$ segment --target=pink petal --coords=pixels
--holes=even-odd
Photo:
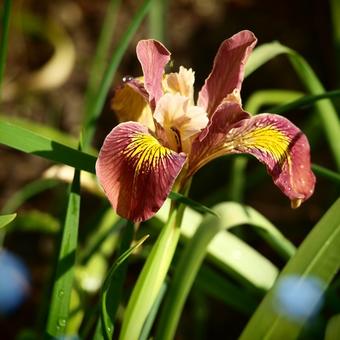
[[[310,149],[308,141],[305,135],[292,123],[284,117],[272,114],[260,114],[249,119],[243,120],[241,126],[232,130],[225,143],[231,143],[233,148],[233,152],[250,154],[256,157],[260,161],[265,164],[268,172],[272,177],[274,182],[281,190],[292,202],[292,207],[297,207],[313,194],[315,183],[315,176],[311,170],[310,153]]]
[[[135,222],[143,221],[152,217],[159,209],[168,195],[175,180],[181,170],[186,159],[185,153],[179,154],[163,146],[148,132],[147,128],[138,123],[132,122],[128,122],[120,124],[111,131],[106,138],[100,151],[96,166],[96,171],[99,181],[114,209],[119,215]]]
[[[215,58],[212,71],[206,80],[204,85],[199,93],[198,101],[198,105],[203,107],[207,112],[211,116],[217,107],[228,94],[232,93],[234,89],[240,90],[244,75],[244,69],[246,62],[256,43],[257,39],[252,32],[245,30],[234,35],[230,38],[222,42]]]
[[[169,62],[170,58],[170,52],[159,42],[155,40],[141,40],[137,45],[136,51],[138,59],[142,67],[143,72],[144,76],[144,85],[149,95],[150,106],[154,109],[156,104],[158,100],[162,95],[162,79],[165,65]]]

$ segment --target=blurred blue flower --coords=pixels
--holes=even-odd
[[[322,282],[321,280],[315,277],[308,277],[303,279],[297,275],[283,277],[279,282],[275,291],[274,306],[278,312],[284,315],[288,318],[298,322],[315,315],[320,309],[323,303]]]
[[[29,273],[27,268],[24,264],[18,257],[6,250],[0,249],[0,314],[9,314],[15,311],[20,305],[24,300],[28,294],[29,290]]]

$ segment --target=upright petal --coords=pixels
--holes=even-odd
[[[272,177],[274,182],[291,201],[292,207],[296,208],[304,201],[310,197],[314,191],[315,181],[315,177],[311,170],[310,153],[310,149],[308,141],[306,137],[295,125],[285,118],[274,114],[261,114],[254,117],[242,121],[242,126],[231,130],[226,137],[226,146],[229,145],[230,151],[240,153],[247,153],[253,155],[260,161],[265,164],[268,172]]]
[[[153,131],[155,130],[152,113],[147,99],[144,94],[145,90],[142,83],[140,83],[135,79],[130,79],[121,86],[116,88],[115,91],[114,96],[111,102],[111,107],[115,112],[119,121],[120,122],[133,121],[138,122],[146,126]]]
[[[257,41],[256,38],[252,32],[245,30],[236,34],[227,40],[223,41],[216,55],[214,62],[212,71],[206,80],[199,94],[198,101],[198,105],[203,107],[207,111],[209,115],[212,115],[217,107],[228,94],[232,93],[235,89],[240,90],[244,75],[244,68],[247,60]]]
[[[167,74],[166,76],[165,87],[168,92],[177,93],[188,98],[193,105],[194,97],[193,99],[194,91],[194,87],[195,75],[194,71],[190,68],[191,69],[187,69],[180,65],[179,72]]]
[[[165,65],[169,62],[170,58],[170,52],[159,42],[155,40],[141,40],[137,45],[136,51],[138,59],[142,67],[143,72],[144,76],[144,85],[149,95],[149,101],[152,109],[154,109],[156,104],[158,100],[162,95],[162,79]]]
[[[96,172],[100,183],[113,207],[118,214],[123,217],[136,222],[143,221],[152,217],[162,205],[168,194],[176,178],[184,165],[186,158],[185,154],[181,153],[177,153],[163,146],[148,132],[147,128],[140,124],[133,122],[121,123],[111,131],[106,138],[100,151],[96,166]]]

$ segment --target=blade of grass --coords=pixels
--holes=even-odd
[[[14,214],[0,215],[0,229],[1,229],[13,221],[17,215],[15,212]]]
[[[130,246],[133,239],[134,231],[134,223],[124,220],[125,226],[122,233],[120,246],[118,251],[119,256],[109,271],[103,285],[101,297],[101,315],[97,322],[101,325],[96,327],[96,330],[100,331],[102,335],[105,334],[107,340],[111,339],[114,331],[114,324],[121,296],[123,290],[123,286],[126,275],[128,262],[125,261],[130,254],[145,241],[148,235],[145,237],[134,246],[129,249]],[[95,334],[95,338],[99,338],[100,334]]]
[[[107,211],[104,217],[102,222],[98,228],[95,234],[92,235],[82,251],[79,256],[79,263],[86,264],[98,251],[100,248],[100,253],[105,253],[104,249],[102,249],[102,245],[107,240],[110,235],[114,234],[118,234],[121,230],[126,225],[126,221],[120,218],[116,215],[111,213],[111,211]]]
[[[252,114],[260,112],[260,108],[265,105],[276,105],[288,102],[294,101],[299,98],[303,96],[303,93],[296,91],[272,89],[267,89],[263,90],[260,90],[253,93],[247,100],[245,106],[246,110]],[[271,112],[277,112],[275,111],[268,111]]]
[[[166,31],[165,29],[167,25],[166,24],[166,16],[168,3],[168,0],[155,0],[149,14],[149,34],[150,38],[158,40],[164,43],[166,42]]]
[[[34,133],[36,133],[50,139],[52,139],[57,142],[61,143],[73,148],[76,148],[78,144],[78,140],[72,136],[65,133],[52,127],[25,119],[21,117],[8,116],[4,114],[0,114],[0,121],[4,122],[11,123],[16,126],[29,130]]]
[[[211,209],[185,196],[175,192],[170,192],[169,197],[171,200],[179,202],[184,204],[187,206],[189,206],[196,211],[202,213],[208,213],[216,216],[216,212],[215,212]]]
[[[218,233],[226,229],[245,223],[254,225],[264,229],[270,237],[266,236],[272,242],[280,249],[285,256],[290,256],[294,251],[294,247],[281,235],[279,231],[262,216],[253,209],[241,205],[234,202],[224,202],[213,208],[217,215],[206,215],[187,244],[178,264],[177,265],[164,302],[164,306],[157,329],[156,339],[169,340],[174,338],[178,323],[187,297],[200,267],[204,259],[209,245]],[[229,244],[224,244],[225,248],[229,248]]]
[[[49,179],[39,179],[29,183],[16,192],[8,199],[2,209],[2,212],[6,213],[8,212],[17,210],[20,206],[32,197],[42,192],[53,188],[60,184],[59,180]]]
[[[41,234],[56,234],[60,229],[60,224],[58,219],[47,213],[37,210],[32,209],[21,213],[13,223],[13,226],[6,232],[18,231],[33,232],[37,232]]]
[[[4,241],[6,233],[6,232],[3,228],[11,222],[16,216],[16,214],[7,214],[5,215],[0,215],[0,250],[3,246]]]
[[[4,0],[3,4],[3,8],[1,21],[1,25],[0,56],[0,99],[1,101],[2,93],[2,86],[6,62],[8,45],[9,25],[12,2],[11,0]]]
[[[197,275],[197,279],[195,281],[193,285],[200,289],[208,295],[224,303],[228,306],[241,313],[245,315],[250,316],[253,312],[258,304],[259,299],[252,295],[246,290],[242,287],[233,283],[229,280],[220,274],[213,270],[207,265],[203,264],[200,269]]]
[[[320,286],[319,299],[325,291],[329,284],[340,268],[340,223],[339,219],[340,199],[338,199],[325,214],[305,239],[295,254],[287,264],[281,273],[278,279],[291,275],[299,276],[295,287],[302,285],[310,277],[318,278],[320,281]],[[276,283],[263,300],[241,335],[240,340],[273,339],[278,339],[283,338],[287,340],[297,338],[308,318],[308,315],[299,319],[299,322],[292,322],[281,314],[274,308],[275,304],[277,284]],[[310,306],[309,313],[313,311],[313,306]]]
[[[111,268],[105,281],[103,286],[102,299],[102,322],[103,322],[107,340],[112,338],[113,330],[113,322],[112,318],[114,318],[117,310],[119,301],[116,296],[114,304],[110,306],[110,313],[107,309],[107,300],[108,292],[110,289],[112,294],[114,288],[122,289],[123,278],[125,277],[126,267],[119,271],[121,265],[132,253],[135,250],[142,245],[142,244],[150,235],[146,235],[140,240],[132,247],[123,252],[115,262]],[[130,227],[127,233],[125,246],[132,240],[133,230],[133,224],[130,224]],[[114,280],[118,278],[114,275],[118,275],[119,278],[117,282]]]
[[[46,329],[46,337],[57,337],[65,335],[65,331],[69,314],[69,310],[71,294],[73,283],[78,233],[80,202],[80,171],[75,169],[74,179],[72,184],[68,202],[64,227],[62,231],[61,240],[59,251],[58,260],[52,293]]]
[[[165,281],[162,285],[158,295],[153,305],[145,322],[141,333],[138,340],[147,340],[151,338],[150,335],[151,330],[154,322],[156,318],[158,311],[168,287],[168,285]]]
[[[129,340],[138,339],[141,333],[144,323],[158,295],[169,268],[180,236],[180,225],[184,209],[184,205],[173,203],[169,216],[148,257],[131,295],[126,309],[120,334],[119,340]]]
[[[228,185],[224,189],[224,194],[223,196],[228,198],[229,200],[237,202],[242,202],[245,190],[246,180],[245,172],[248,162],[248,158],[242,156],[236,155],[233,160],[231,167],[231,173],[228,181]]]
[[[340,84],[340,66],[339,62],[340,58],[340,4],[338,0],[330,0],[330,13],[332,18],[333,34],[334,47],[335,57],[335,61],[336,73],[337,75],[336,80],[339,87]]]
[[[319,165],[313,164],[312,163],[312,168],[316,175],[318,175],[321,177],[328,179],[333,182],[339,184],[340,182],[340,174],[330,170],[326,168]]]
[[[250,57],[246,66],[245,75],[248,76],[258,68],[273,58],[281,54],[287,55],[289,60],[307,91],[314,95],[318,95],[324,93],[325,91],[323,86],[310,66],[303,57],[293,50],[277,42],[271,42],[273,43],[264,44],[255,49],[253,53]],[[340,143],[337,142],[340,135],[340,122],[336,111],[332,103],[328,98],[315,103],[320,116],[326,136],[338,170],[340,170]]]
[[[277,268],[261,254],[234,235],[225,231],[219,233],[210,243],[208,247],[207,254],[208,260],[213,263],[224,272],[234,277],[239,282],[246,286],[262,290],[268,290],[273,284],[277,276],[278,272]],[[202,215],[187,207],[183,217],[183,221],[181,225],[181,240],[187,241],[191,239],[202,221]],[[164,222],[168,213],[169,205],[168,200],[160,211],[156,214],[157,218]],[[158,222],[154,219],[149,222]],[[214,215],[209,215],[213,217]]]
[[[322,99],[324,99],[335,98],[340,97],[340,90],[333,90],[335,91],[330,91],[326,92],[316,95],[307,95],[288,103],[270,108],[267,112],[275,112],[273,113],[281,114],[301,107],[308,106]]]
[[[83,145],[85,150],[89,149],[95,130],[95,124],[98,117],[104,106],[106,97],[112,83],[113,78],[121,60],[123,57],[130,41],[140,25],[145,16],[148,12],[154,0],[145,0],[132,19],[129,26],[120,40],[112,56],[97,93],[93,96],[94,100],[89,105],[86,109],[85,113],[84,136]]]
[[[328,321],[325,334],[325,340],[338,340],[340,337],[340,314],[336,314],[338,315],[335,315]]]
[[[14,124],[8,123],[0,119],[0,143],[18,150],[52,160],[52,161],[69,165],[77,169],[95,173],[95,166],[96,158],[93,156],[69,147],[65,145],[48,138],[46,138]]]
[[[121,1],[122,0],[110,0],[107,6],[104,21],[101,30],[99,40],[97,46],[95,55],[93,59],[92,65],[89,77],[87,89],[85,96],[85,108],[90,106],[94,98],[97,89],[103,77],[105,69],[107,66],[108,53],[110,45],[113,39],[114,30],[116,23],[117,14]]]

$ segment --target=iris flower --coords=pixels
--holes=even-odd
[[[96,170],[99,181],[114,209],[120,216],[136,222],[151,218],[160,208],[174,185],[179,192],[194,174],[208,162],[223,155],[247,153],[254,156],[265,165],[274,182],[291,201],[292,207],[297,207],[314,193],[315,177],[311,170],[309,144],[307,138],[295,125],[285,118],[278,115],[265,113],[252,116],[242,108],[240,93],[246,62],[257,41],[253,33],[249,31],[242,31],[222,42],[215,58],[212,70],[198,94],[197,103],[194,99],[194,71],[181,66],[178,72],[165,74],[164,69],[170,58],[170,52],[157,40],[140,40],[136,48],[137,56],[143,71],[143,77],[137,78],[127,77],[123,86],[117,90],[113,102],[113,107],[122,122],[111,130],[105,139],[96,164]]]

